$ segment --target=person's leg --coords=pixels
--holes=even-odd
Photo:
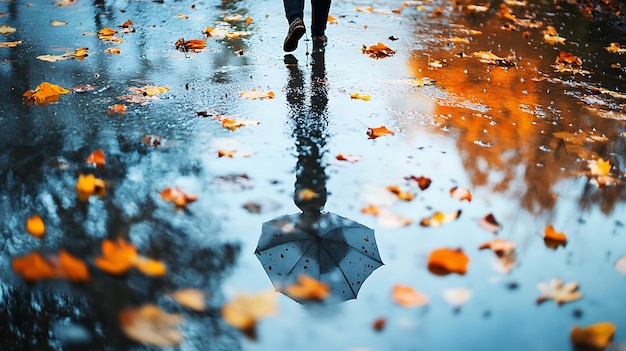
[[[311,0],[312,10],[312,18],[311,33],[312,37],[319,37],[324,36],[328,17],[331,4],[331,0]]]
[[[303,19],[304,5],[304,0],[283,0],[284,5],[285,13],[288,23],[292,23],[297,18]]]

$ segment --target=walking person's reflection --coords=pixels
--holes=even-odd
[[[310,89],[305,87],[303,74],[298,65],[297,59],[291,55],[285,55],[285,63],[289,71],[289,80],[287,86],[287,98],[298,156],[294,197],[294,201],[297,207],[302,210],[304,215],[314,220],[320,213],[326,202],[327,198],[325,166],[323,160],[325,152],[328,119],[327,114],[327,83],[325,75],[324,56],[324,50],[315,50],[312,54],[312,67],[310,83]]]

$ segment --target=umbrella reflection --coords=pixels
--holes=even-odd
[[[322,211],[327,199],[326,176],[323,158],[325,152],[327,117],[327,83],[325,75],[324,50],[317,49],[312,52],[311,89],[305,90],[303,75],[294,56],[288,54],[284,59],[289,72],[287,95],[298,154],[294,199],[295,204],[303,212],[290,215],[284,215],[263,223],[261,236],[255,253],[276,289],[283,292],[304,276],[313,278],[328,287],[329,294],[325,302],[339,302],[356,298],[363,283],[371,273],[383,264],[379,254],[373,230],[348,218]],[[288,295],[294,300],[303,303],[310,301],[307,297]],[[310,96],[309,105],[304,105],[308,92]]]

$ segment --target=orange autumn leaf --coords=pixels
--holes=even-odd
[[[166,187],[160,194],[161,198],[167,201],[172,202],[178,207],[185,207],[188,203],[196,201],[199,198],[195,195],[187,193],[178,187]]]
[[[371,96],[367,94],[356,93],[352,93],[354,94],[351,94],[351,99],[357,99],[367,101],[371,100]]]
[[[111,48],[106,48],[104,51],[104,53],[112,54],[117,55],[121,54],[121,51],[119,47],[113,47]]]
[[[74,52],[69,55],[72,56],[80,60],[81,60],[88,56],[88,51],[90,50],[86,47],[80,47],[82,48],[77,48]]]
[[[126,114],[127,110],[127,108],[125,105],[121,104],[115,104],[111,106],[108,111],[109,114]]]
[[[432,182],[431,179],[423,176],[415,177],[417,176],[408,176],[410,177],[405,177],[406,180],[412,180],[416,182],[421,190],[424,190],[428,188]]]
[[[166,274],[167,270],[164,264],[160,261],[147,258],[141,256],[137,256],[136,260],[134,261],[134,265],[136,269],[137,269],[144,274],[150,276],[162,276]]]
[[[554,229],[552,225],[548,225],[544,230],[544,239],[546,240],[550,240],[558,242],[566,242],[567,238],[565,234],[558,232]]]
[[[469,257],[460,249],[439,248],[432,251],[428,258],[428,268],[433,274],[444,275],[452,273],[456,273],[462,275],[466,274]]]
[[[66,278],[73,282],[84,282],[89,281],[90,277],[89,271],[87,265],[81,260],[73,256],[65,251],[66,250],[61,249],[59,253],[59,259],[62,270]]]
[[[129,28],[133,24],[132,20],[129,19],[123,23],[120,27],[125,28]]]
[[[245,19],[245,21],[246,25],[250,25],[251,24],[253,20],[252,17],[248,16]]]
[[[253,89],[254,90],[248,91],[242,91],[240,94],[241,97],[254,100],[261,99],[273,99],[275,96],[274,92],[270,91],[265,91]]]
[[[45,225],[41,217],[37,214],[34,215],[26,219],[26,229],[28,233],[39,239],[43,237],[45,233]]]
[[[59,277],[59,273],[52,264],[37,252],[33,252],[26,255],[12,259],[12,267],[15,272],[24,278],[27,282],[33,282],[39,280]]]
[[[599,323],[593,324],[587,327],[574,326],[571,330],[570,335],[570,339],[576,348],[580,348],[598,350],[602,350],[606,348],[611,344],[611,340],[616,330],[615,325],[609,322],[601,322]]]
[[[120,275],[126,273],[136,262],[138,255],[136,247],[122,239],[119,238],[115,241],[107,239],[103,240],[101,247],[102,256],[95,258],[94,262],[96,266],[102,270],[115,275]]]
[[[361,209],[361,213],[373,215],[375,216],[379,214],[380,213],[380,209],[379,208],[371,204],[366,207]]]
[[[106,189],[105,188],[105,184],[103,180],[97,178],[92,174],[84,175],[80,174],[76,184],[76,188],[78,196],[81,201],[87,201],[91,195],[97,195],[101,197],[104,197]]]
[[[327,298],[330,293],[330,287],[326,284],[318,280],[306,275],[300,275],[295,284],[288,286],[284,289],[284,293],[293,298],[299,300],[308,300],[321,301]]]
[[[89,164],[93,164],[98,167],[101,167],[105,165],[106,161],[105,155],[102,149],[97,149],[97,150],[90,154],[87,158],[85,162]]]
[[[369,55],[372,58],[378,59],[392,56],[396,51],[388,47],[384,44],[380,42],[376,43],[378,44],[367,47],[363,43],[362,48],[362,52]]]
[[[378,127],[372,127],[368,128],[367,133],[370,139],[375,139],[382,136],[390,135],[394,135],[395,133],[387,128],[385,125]]]
[[[218,157],[225,157],[233,158],[235,155],[236,151],[227,151],[219,149],[218,152]]]
[[[583,63],[581,59],[577,56],[569,52],[561,51],[557,57],[556,59],[556,63],[562,63],[574,66],[578,66],[578,67],[582,66]]]
[[[224,118],[221,118],[222,125],[223,127],[232,131],[243,126],[252,125],[257,125],[261,122],[249,120],[231,119],[226,117],[222,117]]]
[[[166,92],[170,90],[170,88],[166,86],[161,86],[147,85],[143,87],[131,87],[127,89],[129,90],[141,94],[144,96],[153,96]]]
[[[588,167],[590,171],[593,176],[608,176],[612,167],[610,160],[605,160],[601,158],[596,159],[598,160],[592,160],[588,161]]]
[[[431,217],[423,218],[420,223],[421,227],[422,226],[438,227],[446,223],[453,221],[459,217],[462,211],[458,210],[458,211],[450,213],[436,212]]]
[[[400,199],[406,201],[412,201],[414,198],[414,194],[409,192],[404,192],[400,190],[399,186],[395,185],[391,186],[387,186],[387,190],[394,194]]]
[[[267,291],[251,295],[247,294],[238,294],[235,298],[224,305],[221,310],[224,321],[230,325],[245,331],[253,329],[259,320],[277,312],[277,294],[272,290]]]
[[[457,188],[459,187],[453,187],[450,191],[452,198],[462,201],[465,200],[469,202],[471,202],[472,198],[471,192],[467,189]]]
[[[341,154],[337,154],[336,157],[337,160],[342,161],[346,161],[351,163],[355,163],[360,161],[362,157],[358,156],[348,155]]]
[[[109,37],[115,35],[118,31],[114,29],[105,27],[98,32],[98,37]]]
[[[428,297],[414,290],[411,286],[407,286],[395,284],[393,288],[392,293],[392,299],[398,304],[404,307],[410,308],[413,307],[426,305],[429,301]]]
[[[181,343],[184,338],[182,332],[178,329],[178,325],[183,322],[183,318],[177,314],[170,314],[162,310],[157,306],[152,304],[148,304],[141,307],[124,309],[119,314],[119,319],[121,328],[127,337],[137,342],[148,345],[160,347],[172,347]]]
[[[328,23],[333,24],[338,24],[338,22],[337,18],[333,17],[332,15],[328,15],[327,20]]]
[[[62,86],[55,85],[48,82],[43,82],[33,90],[29,90],[24,93],[23,96],[25,99],[25,103],[49,104],[58,101],[58,100],[62,94],[68,94],[70,91],[61,87]]]
[[[196,39],[186,40],[183,38],[179,38],[174,44],[177,49],[183,51],[199,51],[205,48],[206,46],[206,41],[201,39]]]

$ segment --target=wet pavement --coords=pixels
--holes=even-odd
[[[326,50],[315,49],[306,36],[292,56],[281,52],[286,26],[280,1],[76,1],[66,6],[13,0],[0,3],[0,23],[17,29],[15,33],[0,34],[0,42],[23,41],[15,47],[0,48],[0,182],[2,237],[0,244],[0,350],[133,350],[152,349],[129,340],[120,329],[119,311],[150,302],[183,317],[181,350],[270,350],[274,349],[383,350],[556,350],[570,349],[569,329],[608,320],[617,326],[612,350],[626,348],[626,278],[613,266],[626,252],[626,192],[624,166],[626,162],[626,55],[604,49],[614,42],[626,45],[623,21],[593,19],[567,3],[494,4],[484,12],[460,2],[405,2],[393,2],[334,1]],[[221,307],[240,293],[255,293],[274,288],[256,252],[263,223],[281,216],[321,208],[374,229],[382,265],[359,283],[358,298],[338,303],[301,304],[278,292],[278,313],[258,321],[255,341],[223,321]],[[12,259],[36,250],[48,256],[64,249],[88,263],[92,279],[80,285],[58,278],[29,284],[12,270]],[[95,267],[103,239],[120,237],[134,244],[142,255],[165,262],[167,275],[152,278],[134,270],[118,278]],[[466,274],[435,275],[428,268],[429,253],[440,247],[461,248],[470,259]],[[538,305],[538,284],[557,278],[578,282],[582,299],[559,305],[550,300]],[[88,84],[96,89],[63,95],[52,105],[24,104],[23,93],[45,81],[67,88]],[[209,310],[195,313],[172,302],[167,293],[186,287],[206,291]],[[75,188],[80,173],[93,174],[106,182],[106,196],[79,201]],[[429,297],[428,305],[406,309],[392,300],[392,288],[406,284]],[[495,254],[477,248],[495,237],[516,242],[514,264],[504,265]],[[159,191],[175,185],[199,198],[182,210],[160,198]],[[132,93],[128,87],[165,86],[168,90],[134,104],[118,97]],[[96,32],[106,27],[117,29],[130,18],[136,31],[118,34],[124,42],[113,43],[98,38]],[[24,220],[37,212],[46,224],[45,238],[37,239],[25,233]],[[458,219],[434,228],[419,223],[436,212],[461,213]],[[396,51],[392,57],[372,59],[361,50],[380,41]],[[548,246],[542,237],[548,224],[567,235],[567,245]],[[87,46],[88,57],[52,62],[36,59],[41,55],[60,55]],[[206,39],[206,47],[198,52],[176,50],[178,39]],[[466,303],[449,303],[444,292],[461,287],[472,292]],[[104,168],[85,164],[86,156],[102,147],[107,159]],[[502,225],[496,236],[478,224],[489,213]],[[231,130],[223,127],[219,117],[260,122]],[[594,175],[588,165],[609,159],[611,168],[607,176]],[[240,92],[273,91],[273,99],[244,99]],[[580,58],[582,65],[555,62],[562,50]],[[449,191],[455,187],[471,190],[471,201],[452,198]],[[551,24],[563,43],[546,43],[543,31]],[[367,129],[385,126],[395,134],[371,139]],[[386,188],[395,185],[415,198],[405,202]],[[424,176],[433,182],[422,191],[411,177]],[[127,105],[126,114],[108,112],[118,102]],[[253,20],[224,22],[224,17],[237,14]],[[358,163],[338,160],[338,154],[359,157]],[[371,205],[381,212],[378,217],[361,211]],[[241,38],[225,39],[225,30],[241,34]],[[370,101],[350,98],[356,93],[370,95]],[[218,28],[212,38],[202,33],[207,27]],[[373,327],[378,319],[386,320],[382,331]],[[120,55],[104,53],[104,49],[118,47]],[[295,195],[311,189],[311,199]],[[498,56],[483,63],[486,51]],[[50,25],[53,20],[68,22],[60,26]]]

